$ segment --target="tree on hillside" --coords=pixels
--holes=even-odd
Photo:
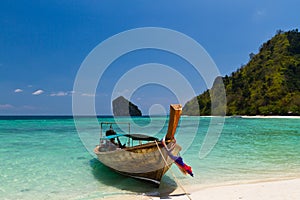
[[[300,32],[296,29],[287,32],[277,31],[277,34],[270,40],[261,45],[258,54],[250,53],[249,55],[250,59],[247,65],[243,66],[229,76],[222,78],[226,89],[227,105],[227,115],[300,115]],[[212,97],[218,99],[218,90],[218,84],[214,84],[212,88],[192,100],[185,105],[183,111],[184,114],[201,115],[212,115],[212,108],[216,108],[211,101]],[[196,112],[189,108],[192,103],[198,102],[200,111]],[[193,105],[194,109],[198,105]],[[216,80],[221,78],[219,76]]]

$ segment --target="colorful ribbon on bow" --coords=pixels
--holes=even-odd
[[[192,176],[192,177],[194,176],[192,170],[192,168],[188,165],[184,163],[182,157],[180,156],[175,156],[170,152],[174,149],[173,148],[169,149],[165,143],[165,138],[163,138],[162,143],[164,146],[167,152],[169,157],[173,160],[174,160],[175,163],[178,167],[184,174],[188,174]]]

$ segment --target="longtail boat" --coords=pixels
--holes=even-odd
[[[128,124],[128,134],[119,134],[114,131],[113,126],[116,123],[108,122],[101,122],[100,142],[94,150],[100,162],[117,172],[127,176],[153,182],[158,186],[163,176],[168,170],[174,162],[179,166],[182,172],[192,174],[191,168],[183,163],[181,157],[178,156],[181,148],[176,142],[174,137],[183,107],[179,104],[172,104],[170,107],[170,112],[168,130],[164,138],[160,141],[158,138],[149,136],[142,134],[130,134],[130,124]],[[105,125],[110,127],[103,135],[103,128]],[[126,142],[121,143],[125,139]]]

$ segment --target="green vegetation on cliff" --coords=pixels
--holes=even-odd
[[[262,45],[258,54],[251,53],[249,63],[230,75],[222,78],[225,87],[227,100],[227,115],[300,115],[300,34],[297,29],[288,32],[278,31],[273,38]],[[215,83],[211,90],[208,90],[193,99],[186,104],[183,109],[183,114],[190,115],[212,115],[211,110],[211,96],[219,85]]]

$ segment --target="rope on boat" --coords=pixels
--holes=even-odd
[[[182,189],[184,193],[188,198],[189,200],[193,200],[191,198],[182,185],[181,185],[176,176],[171,169],[166,160],[160,148],[159,147],[158,143],[157,142],[156,140],[155,142],[157,147],[164,161],[166,166],[171,173],[175,180],[177,184]]]

